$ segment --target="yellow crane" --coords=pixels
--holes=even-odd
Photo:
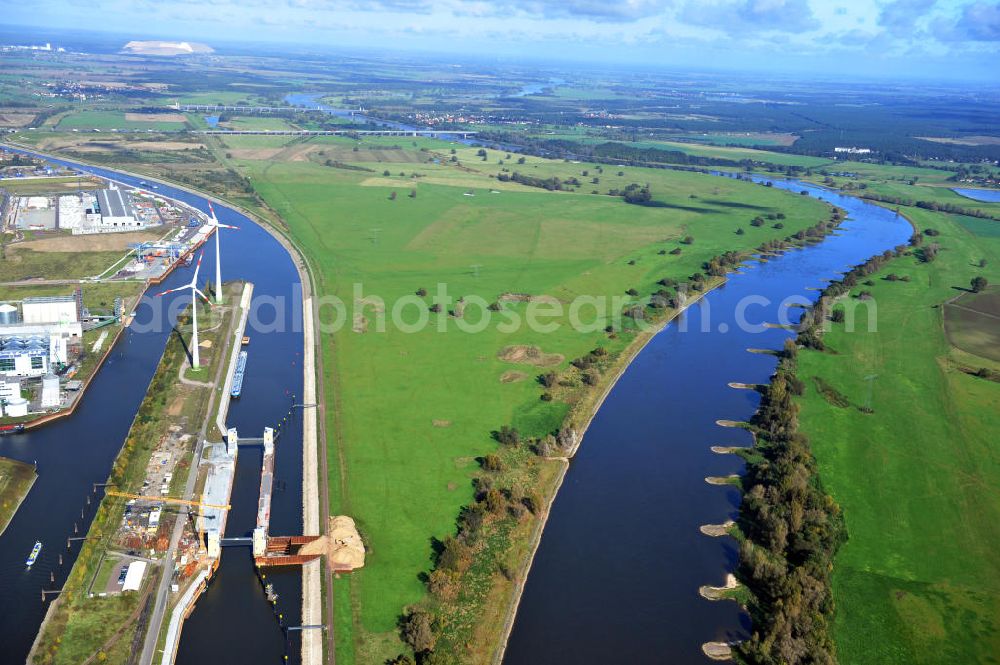
[[[228,510],[232,507],[228,504],[224,505],[210,504],[202,502],[161,496],[154,496],[134,494],[110,489],[106,489],[106,495],[145,501],[178,504],[206,508],[224,510]]]

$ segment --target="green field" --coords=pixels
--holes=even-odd
[[[964,294],[945,307],[944,312],[945,328],[949,341],[957,347],[972,354],[1000,362],[1000,293],[995,287],[980,293]]]
[[[877,332],[846,332],[839,323],[823,339],[835,353],[800,352],[797,372],[808,388],[801,401],[800,430],[810,437],[824,486],[844,509],[849,538],[836,557],[833,579],[836,614],[834,634],[841,663],[992,663],[1000,649],[1000,569],[995,549],[1000,540],[1000,458],[997,454],[996,433],[1000,427],[1000,384],[960,371],[959,367],[997,367],[994,362],[954,350],[943,333],[941,303],[956,297],[980,273],[994,283],[1000,278],[1000,244],[996,237],[977,237],[956,217],[909,207],[905,211],[919,229],[936,228],[942,235],[925,239],[941,245],[937,260],[925,265],[912,256],[901,257],[853,291],[869,290],[877,304]],[[829,403],[816,389],[813,377],[819,377],[851,402],[847,408]],[[883,280],[890,272],[911,281]],[[870,402],[873,414],[860,411]],[[976,267],[985,257],[988,268]]]
[[[0,179],[0,188],[5,189],[8,193],[25,195],[46,194],[62,192],[70,192],[84,188],[91,189],[97,189],[102,187],[102,183],[93,178],[73,176],[69,177],[17,178]]]
[[[784,166],[797,166],[809,168],[836,166],[837,162],[826,158],[816,157],[749,148],[717,145],[709,145],[702,143],[648,139],[632,141],[616,141],[625,145],[636,148],[650,148],[683,152],[690,155],[738,161],[747,160]],[[579,132],[568,132],[562,129],[558,132],[539,136],[538,138],[553,139],[562,139],[592,144],[606,143],[612,139],[593,136],[584,136]]]
[[[693,155],[717,158],[739,160],[751,160],[780,165],[808,167],[818,167],[827,166],[834,162],[825,158],[774,152],[749,148],[701,145],[691,143],[668,141],[640,141],[637,145],[644,147],[657,147],[670,150],[678,150]]]
[[[20,504],[30,489],[36,477],[36,472],[33,465],[0,456],[0,535],[5,530]]]
[[[36,278],[55,279],[80,279],[99,274],[124,255],[125,251],[63,252],[36,251],[31,249],[21,249],[14,245],[6,248],[0,264],[0,282],[11,282]]]
[[[710,133],[700,134],[692,134],[681,137],[687,140],[723,146],[743,146],[747,147],[764,146],[776,146],[787,145],[798,137],[779,134],[763,133],[751,133],[714,134]]]
[[[108,131],[112,129],[125,130],[149,130],[168,131],[185,129],[186,124],[179,122],[149,121],[127,121],[124,112],[111,111],[85,110],[72,113],[62,118],[56,127],[62,131],[77,129],[81,130],[96,129]]]
[[[551,192],[491,178],[507,154],[489,151],[485,163],[470,148],[456,147],[457,164],[449,165],[450,143],[381,138],[359,144],[346,139],[317,141],[316,149],[333,151],[369,172],[331,168],[311,159],[282,162],[234,157],[233,163],[248,175],[266,204],[281,216],[317,271],[317,293],[337,296],[350,307],[357,296],[382,298],[389,313],[399,298],[445,284],[453,296],[479,296],[489,304],[505,293],[549,294],[566,303],[581,294],[615,296],[633,287],[647,295],[664,275],[681,279],[701,269],[702,262],[724,251],[752,247],[767,239],[783,237],[827,217],[827,209],[818,201],[747,183],[673,171],[605,168],[600,188],[649,181],[657,206],[630,206],[617,197],[590,194],[591,186],[580,172],[593,166],[530,158],[515,167],[539,176],[581,177],[580,193]],[[543,435],[558,427],[571,405],[561,401],[543,402],[535,378],[542,368],[502,361],[497,354],[508,345],[533,345],[556,356],[555,371],[600,344],[621,351],[631,336],[608,339],[600,319],[590,332],[573,331],[565,315],[555,317],[555,332],[500,332],[494,325],[477,334],[459,331],[455,317],[430,313],[433,329],[407,333],[388,325],[387,333],[375,332],[380,305],[368,305],[360,323],[348,317],[346,328],[322,338],[330,463],[331,513],[354,516],[370,550],[366,567],[334,585],[340,613],[337,625],[338,661],[379,662],[402,651],[395,625],[404,606],[421,601],[427,593],[419,576],[431,567],[431,539],[452,535],[460,508],[472,500],[471,479],[479,470],[476,458],[496,449],[489,432],[510,423],[526,435]],[[399,154],[433,159],[419,163],[393,162],[386,177],[383,162],[359,161],[397,143]],[[753,216],[781,211],[786,215],[784,230],[747,225]],[[667,254],[688,233],[696,240],[679,255]],[[429,295],[405,312],[411,322],[431,301]],[[523,379],[502,383],[501,377],[516,370]],[[506,304],[505,309],[525,314],[525,304]],[[347,597],[354,617],[343,617]],[[240,139],[230,147],[254,145]],[[334,318],[329,307],[320,319]],[[477,307],[469,321],[480,320]]]
[[[220,129],[251,131],[262,130],[293,130],[297,128],[282,117],[236,116],[218,124]]]

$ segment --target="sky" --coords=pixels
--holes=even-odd
[[[955,76],[1000,82],[996,60],[1000,52],[1000,0],[218,0],[36,0],[11,2],[4,10],[3,24],[108,31],[139,38],[187,39],[221,47],[226,41],[291,43],[336,49],[375,48],[478,55],[491,57],[577,60],[679,68],[748,69],[829,74],[908,76]]]

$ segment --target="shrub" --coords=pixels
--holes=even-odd
[[[412,609],[403,616],[400,622],[400,629],[403,640],[408,645],[417,653],[432,651],[436,641],[436,636],[434,626],[434,618],[429,612],[419,609]]]

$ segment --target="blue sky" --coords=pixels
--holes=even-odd
[[[995,57],[1000,53],[1000,1],[974,0],[373,0],[35,0],[6,6],[4,24],[113,31],[124,35],[187,39],[219,44],[225,40],[287,42],[342,48],[375,47],[516,57],[546,57],[681,67],[739,68],[867,75],[953,75],[999,81]]]

